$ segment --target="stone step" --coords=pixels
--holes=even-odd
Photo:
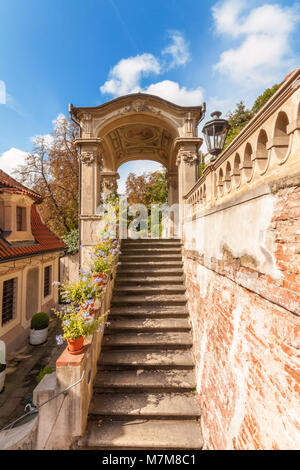
[[[116,390],[118,391],[122,390],[126,391],[155,390],[191,391],[196,387],[195,375],[193,371],[177,370],[170,369],[168,370],[132,370],[110,371],[99,371],[95,378],[94,387],[96,392],[108,389],[112,391]]]
[[[149,306],[159,305],[163,305],[182,306],[186,305],[187,301],[185,295],[176,295],[173,294],[169,295],[144,295],[137,296],[139,295],[127,296],[113,296],[111,304],[113,306],[144,306],[151,305]]]
[[[183,285],[184,281],[183,276],[172,277],[168,276],[153,277],[142,277],[144,278],[138,277],[120,277],[118,274],[115,285],[117,286],[129,286],[133,285],[139,287],[137,286],[151,285],[169,285],[167,284],[176,285]]]
[[[190,393],[174,393],[166,392],[146,393],[128,393],[124,394],[112,393],[103,393],[94,395],[90,405],[89,413],[89,417],[96,419],[100,417],[131,417],[132,419],[145,418],[175,418],[180,419],[184,418],[191,419],[197,419],[200,415],[200,410],[195,396]]]
[[[182,245],[180,244],[153,244],[149,245],[145,244],[133,244],[131,245],[122,245],[121,249],[121,253],[129,252],[130,253],[137,251],[138,252],[163,252],[163,253],[167,252],[171,252],[175,251],[175,254],[179,253],[182,254]]]
[[[168,350],[164,349],[156,350],[150,350],[147,349],[143,350],[133,350],[129,351],[119,350],[103,351],[100,356],[99,363],[102,369],[116,370],[116,368],[127,369],[164,369],[168,368],[179,369],[185,369],[190,370],[194,368],[194,363],[192,353],[190,350]]]
[[[108,335],[103,336],[102,349],[121,349],[125,348],[130,349],[160,349],[164,348],[181,349],[186,349],[192,347],[192,337],[190,333],[180,332],[179,333],[173,332],[161,332],[159,333],[156,332],[152,333],[132,333]]]
[[[157,244],[155,243],[164,244],[182,244],[182,243],[181,239],[169,238],[152,238],[154,239],[147,238],[143,238],[141,239],[126,239],[122,240],[122,246],[125,245],[129,245],[136,244],[140,245],[141,244]]]
[[[142,420],[129,420],[125,421],[104,421],[100,424],[96,422],[90,422],[86,434],[77,443],[78,448],[85,448],[119,450],[126,449],[130,450],[137,449],[157,450],[161,449],[200,450],[203,445],[203,441],[199,423],[195,421],[169,420],[152,420],[148,421]]]
[[[138,277],[142,279],[149,277],[160,277],[164,276],[173,277],[183,276],[183,268],[172,268],[168,269],[162,268],[148,268],[146,265],[144,269],[133,268],[128,270],[124,267],[118,268],[117,279],[133,277]]]
[[[181,248],[151,248],[153,247],[149,248],[144,247],[140,248],[132,247],[134,248],[123,248],[121,251],[122,255],[137,255],[141,256],[145,255],[149,256],[158,255],[163,254],[161,255],[166,255],[166,254],[182,256],[182,252]]]
[[[111,319],[110,324],[105,330],[105,334],[114,334],[118,332],[143,332],[147,333],[159,331],[172,332],[188,332],[191,328],[188,319],[176,319],[172,318],[162,319],[149,319],[133,319],[117,320]]]
[[[177,295],[184,294],[186,290],[184,286],[180,285],[176,285],[174,286],[170,285],[156,286],[146,286],[117,286],[114,290],[114,296],[122,296],[145,295],[145,296],[152,295],[169,295],[173,294]]]
[[[148,272],[151,268],[154,269],[176,269],[178,270],[183,268],[183,264],[182,260],[180,261],[153,261],[147,260],[147,263],[144,262],[146,261],[141,259],[140,261],[131,262],[127,261],[125,262],[119,261],[121,262],[122,270],[129,270],[133,269],[134,270],[143,269],[144,272]]]
[[[122,263],[129,262],[133,262],[133,261],[145,264],[151,261],[152,262],[160,262],[165,261],[182,262],[182,256],[181,254],[175,255],[177,254],[157,254],[146,253],[138,255],[134,254],[130,255],[120,255],[120,262]]]
[[[156,318],[187,318],[189,315],[187,309],[183,306],[174,306],[176,307],[168,306],[134,306],[132,307],[112,307],[110,310],[109,319],[116,318],[145,318],[149,319]]]

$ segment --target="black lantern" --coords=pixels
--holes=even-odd
[[[230,128],[228,121],[224,119],[220,119],[222,112],[216,111],[211,114],[211,116],[213,119],[207,122],[204,126],[202,131],[205,137],[207,148],[209,153],[215,157],[211,160],[215,160],[220,153],[222,152],[228,132]]]

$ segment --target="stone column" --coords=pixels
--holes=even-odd
[[[170,210],[173,206],[174,210],[169,212],[169,236],[172,238],[178,236],[178,229],[179,217],[178,219],[179,213],[175,213],[179,211],[178,182],[178,171],[167,172],[168,186],[168,203]]]
[[[175,144],[176,160],[176,164],[178,167],[179,191],[179,203],[181,204],[185,195],[186,195],[196,182],[196,166],[198,161],[197,154],[197,149],[199,149],[203,141],[201,138],[194,137],[196,138],[180,138],[176,140]]]
[[[178,167],[178,179],[179,213],[179,235],[183,233],[182,229],[184,217],[184,197],[196,183],[196,169],[198,161],[197,152],[203,141],[201,138],[195,137],[179,138],[175,141],[174,149],[176,158],[176,164]]]
[[[101,151],[101,139],[97,138],[93,139],[81,138],[76,140],[76,144],[79,145],[81,150],[80,155],[80,219],[79,223],[80,243],[80,265],[85,266],[89,259],[89,254],[91,246],[96,243],[97,237],[97,228],[99,221],[99,216],[96,215],[97,209],[100,202],[99,197],[99,168],[102,164]]]

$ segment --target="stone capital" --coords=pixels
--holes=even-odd
[[[80,156],[80,160],[83,164],[90,165],[96,161],[97,159],[98,154],[97,151],[83,151]]]
[[[197,156],[196,151],[189,151],[182,149],[180,149],[177,155],[176,161],[176,165],[178,166],[183,162],[190,166],[191,166],[195,164],[197,160]]]
[[[201,138],[195,137],[189,138],[177,138],[174,143],[174,150],[176,157],[176,165],[179,166],[182,162],[190,166],[194,165],[197,160],[197,150],[200,148],[203,141]]]
[[[99,165],[103,164],[101,154],[103,152],[102,141],[100,138],[94,139],[79,138],[75,140],[75,145],[80,146],[81,151],[80,156],[80,161],[84,164],[90,166],[95,162]]]
[[[120,177],[118,173],[116,172],[105,172],[105,171],[100,173],[101,177],[101,182],[102,180],[104,194],[109,194],[117,191],[117,181]]]

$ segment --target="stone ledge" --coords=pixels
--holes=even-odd
[[[85,343],[83,348],[83,352],[80,354],[74,355],[69,352],[67,346],[56,362],[56,367],[68,366],[77,367],[82,365],[84,361],[91,346],[91,339],[85,339]]]

